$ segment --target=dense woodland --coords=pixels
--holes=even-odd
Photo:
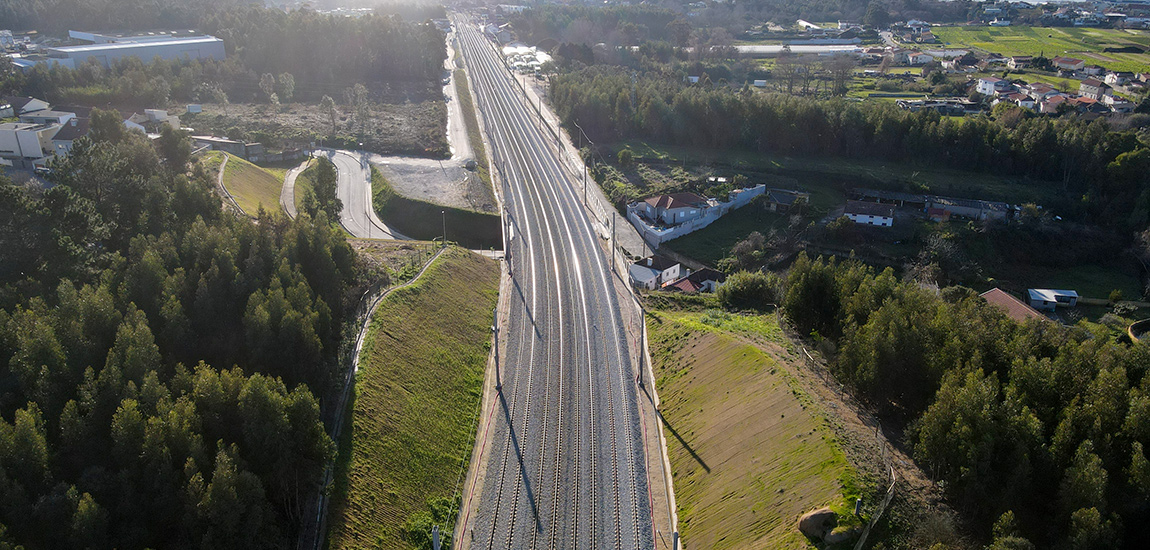
[[[627,139],[642,139],[658,143],[716,149],[735,149],[790,156],[825,156],[866,159],[1008,174],[1045,182],[1075,195],[1086,196],[1086,201],[1066,204],[1068,213],[1075,212],[1096,222],[1138,229],[1150,222],[1150,151],[1134,129],[1116,131],[1103,119],[1090,121],[1077,117],[1031,117],[1016,111],[999,111],[994,118],[984,116],[953,120],[930,111],[908,112],[891,105],[870,102],[824,101],[707,85],[686,85],[671,78],[648,76],[633,81],[631,75],[616,68],[595,66],[552,77],[551,100],[567,126],[577,122],[594,142],[603,143]]]
[[[324,95],[343,99],[345,90],[358,83],[368,84],[375,95],[386,96],[396,93],[388,88],[438,86],[445,55],[444,34],[427,22],[410,23],[397,16],[375,15],[358,18],[333,17],[305,10],[288,13],[260,8],[200,12],[195,28],[222,38],[228,53],[227,61],[199,60],[189,62],[127,58],[106,68],[94,61],[72,70],[40,64],[27,73],[14,70],[5,58],[0,66],[0,92],[39,97],[58,103],[107,104],[154,107],[173,101],[233,102],[268,101],[271,93],[260,85],[266,74],[278,78],[271,90],[280,102],[317,101]],[[291,86],[283,84],[283,74],[290,75]],[[94,25],[78,25],[88,30]]]
[[[82,140],[68,158],[53,165],[52,187],[44,191],[0,182],[0,529],[0,540],[35,548],[279,548],[291,546],[334,445],[324,431],[317,394],[331,386],[346,295],[357,270],[354,252],[321,212],[313,222],[306,213],[294,221],[262,213],[256,222],[226,214],[212,188],[213,177],[197,168],[187,171],[189,144],[183,136],[168,130],[155,146],[142,134],[125,131],[116,114],[94,111],[91,140]]]
[[[895,425],[906,426],[915,460],[943,483],[953,505],[967,517],[994,550],[1036,548],[1078,549],[1141,548],[1138,530],[1150,513],[1150,466],[1145,449],[1150,439],[1150,346],[1115,340],[1106,329],[1094,333],[1039,319],[1020,325],[964,287],[952,287],[937,291],[897,279],[889,269],[880,273],[855,262],[812,260],[801,254],[784,279],[741,275],[723,296],[732,305],[755,305],[750,297],[762,293],[779,302],[797,331],[812,336],[832,359],[833,373]]]

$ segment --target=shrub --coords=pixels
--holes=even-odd
[[[723,285],[718,288],[717,295],[721,304],[728,309],[753,309],[762,310],[775,304],[779,294],[780,282],[778,277],[772,274],[768,275],[761,272],[752,272],[742,271],[731,275]]]

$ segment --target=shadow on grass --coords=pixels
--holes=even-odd
[[[689,452],[693,459],[701,465],[707,473],[711,473],[711,469],[692,447],[686,442],[663,415],[661,411],[655,408],[655,412],[664,425],[685,449]],[[651,396],[647,392],[645,385],[642,390],[650,398]]]

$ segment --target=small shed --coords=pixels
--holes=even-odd
[[[1029,305],[1034,308],[1040,310],[1054,311],[1058,307],[1075,307],[1079,296],[1076,291],[1072,290],[1046,289],[1028,289],[1029,301]]]

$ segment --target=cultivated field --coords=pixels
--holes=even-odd
[[[1110,69],[1137,72],[1150,70],[1150,54],[1105,52],[1105,48],[1121,48],[1129,46],[1150,47],[1150,32],[1141,30],[1047,27],[988,27],[937,27],[932,30],[941,42],[952,48],[971,48],[1003,55],[1044,55],[1049,58],[1057,56],[1069,56],[1083,59],[1088,64],[1096,64]]]
[[[268,212],[279,211],[279,196],[283,183],[283,179],[275,174],[236,156],[228,154],[228,160],[224,170],[223,184],[236,200],[240,207],[248,216],[256,216],[261,205]]]
[[[365,341],[350,410],[351,421],[340,449],[351,449],[338,459],[330,518],[329,548],[431,548],[427,536],[434,521],[448,534],[452,532],[456,506],[455,491],[472,450],[474,425],[489,347],[491,317],[497,298],[498,264],[462,249],[453,248],[444,253],[414,285],[395,291],[378,308]]]
[[[765,349],[782,345],[783,337],[773,316],[741,316],[718,312],[677,312],[656,310],[648,319],[652,357],[659,388],[683,538],[689,548],[803,548],[809,545],[796,526],[799,514],[828,504],[842,515],[858,493],[855,473],[812,400],[796,381]]]

